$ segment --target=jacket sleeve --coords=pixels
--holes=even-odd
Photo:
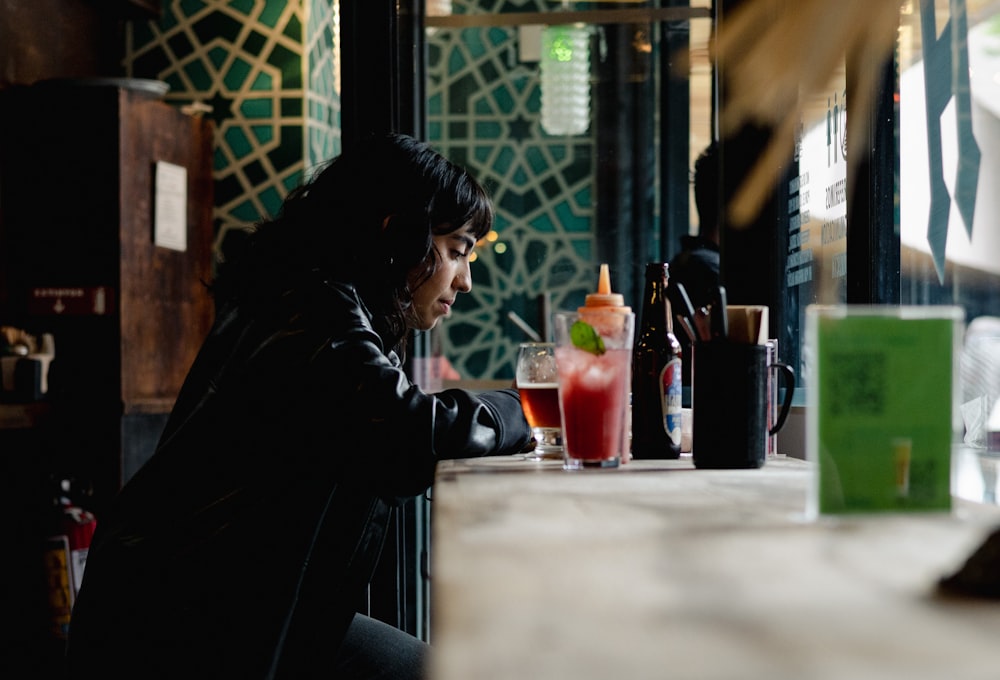
[[[338,412],[317,416],[351,434],[346,439],[352,448],[349,464],[355,475],[376,486],[376,491],[385,496],[411,496],[424,492],[432,483],[436,461],[446,459],[518,453],[530,442],[531,432],[522,412],[517,391],[510,389],[478,393],[453,389],[434,394],[426,393],[408,379],[405,373],[384,349],[380,338],[371,328],[364,315],[359,315],[315,356],[310,369],[313,379],[322,382],[313,389],[335,392]],[[344,437],[328,433],[333,441],[345,441]]]
[[[437,459],[469,457],[496,454],[516,453],[522,450],[529,441],[531,434],[524,417],[518,393],[512,389],[490,391],[474,394],[464,390],[453,389],[434,394],[438,414],[437,422],[447,425],[435,435]],[[460,414],[466,409],[475,414],[467,434],[462,426],[455,427],[455,423],[461,421]],[[493,441],[477,441],[477,428],[484,428],[492,430]]]

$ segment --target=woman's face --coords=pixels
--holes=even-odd
[[[413,290],[410,323],[415,330],[428,330],[434,327],[440,318],[449,316],[458,293],[469,292],[471,288],[470,258],[475,244],[475,239],[471,232],[469,224],[448,234],[433,236],[433,244],[437,254],[437,269],[433,275],[421,283]]]

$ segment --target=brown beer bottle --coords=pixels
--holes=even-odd
[[[669,279],[668,263],[657,262],[646,264],[644,289],[641,311],[641,323],[633,353],[632,388],[632,456],[637,459],[663,459],[680,457],[681,445],[682,365],[682,348],[672,331],[672,314],[666,291]]]

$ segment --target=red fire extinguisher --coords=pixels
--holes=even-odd
[[[63,479],[59,481],[59,490],[54,499],[55,514],[52,534],[46,537],[43,556],[46,574],[50,619],[50,631],[56,638],[67,638],[72,608],[83,578],[87,555],[96,526],[96,516],[74,503],[70,495],[72,485],[70,480]]]

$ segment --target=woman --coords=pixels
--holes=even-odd
[[[437,459],[517,453],[532,441],[516,391],[423,393],[401,370],[400,357],[409,330],[428,330],[448,315],[457,295],[471,289],[469,259],[475,243],[492,227],[493,211],[485,191],[465,172],[415,139],[397,135],[369,141],[331,161],[310,183],[289,194],[278,217],[259,226],[246,240],[243,255],[222,267],[213,286],[218,317],[187,378],[154,455],[119,494],[109,515],[101,517],[71,623],[68,656],[71,677],[350,677],[420,677],[425,645],[395,629],[355,614],[381,551],[391,506],[430,487]]]

